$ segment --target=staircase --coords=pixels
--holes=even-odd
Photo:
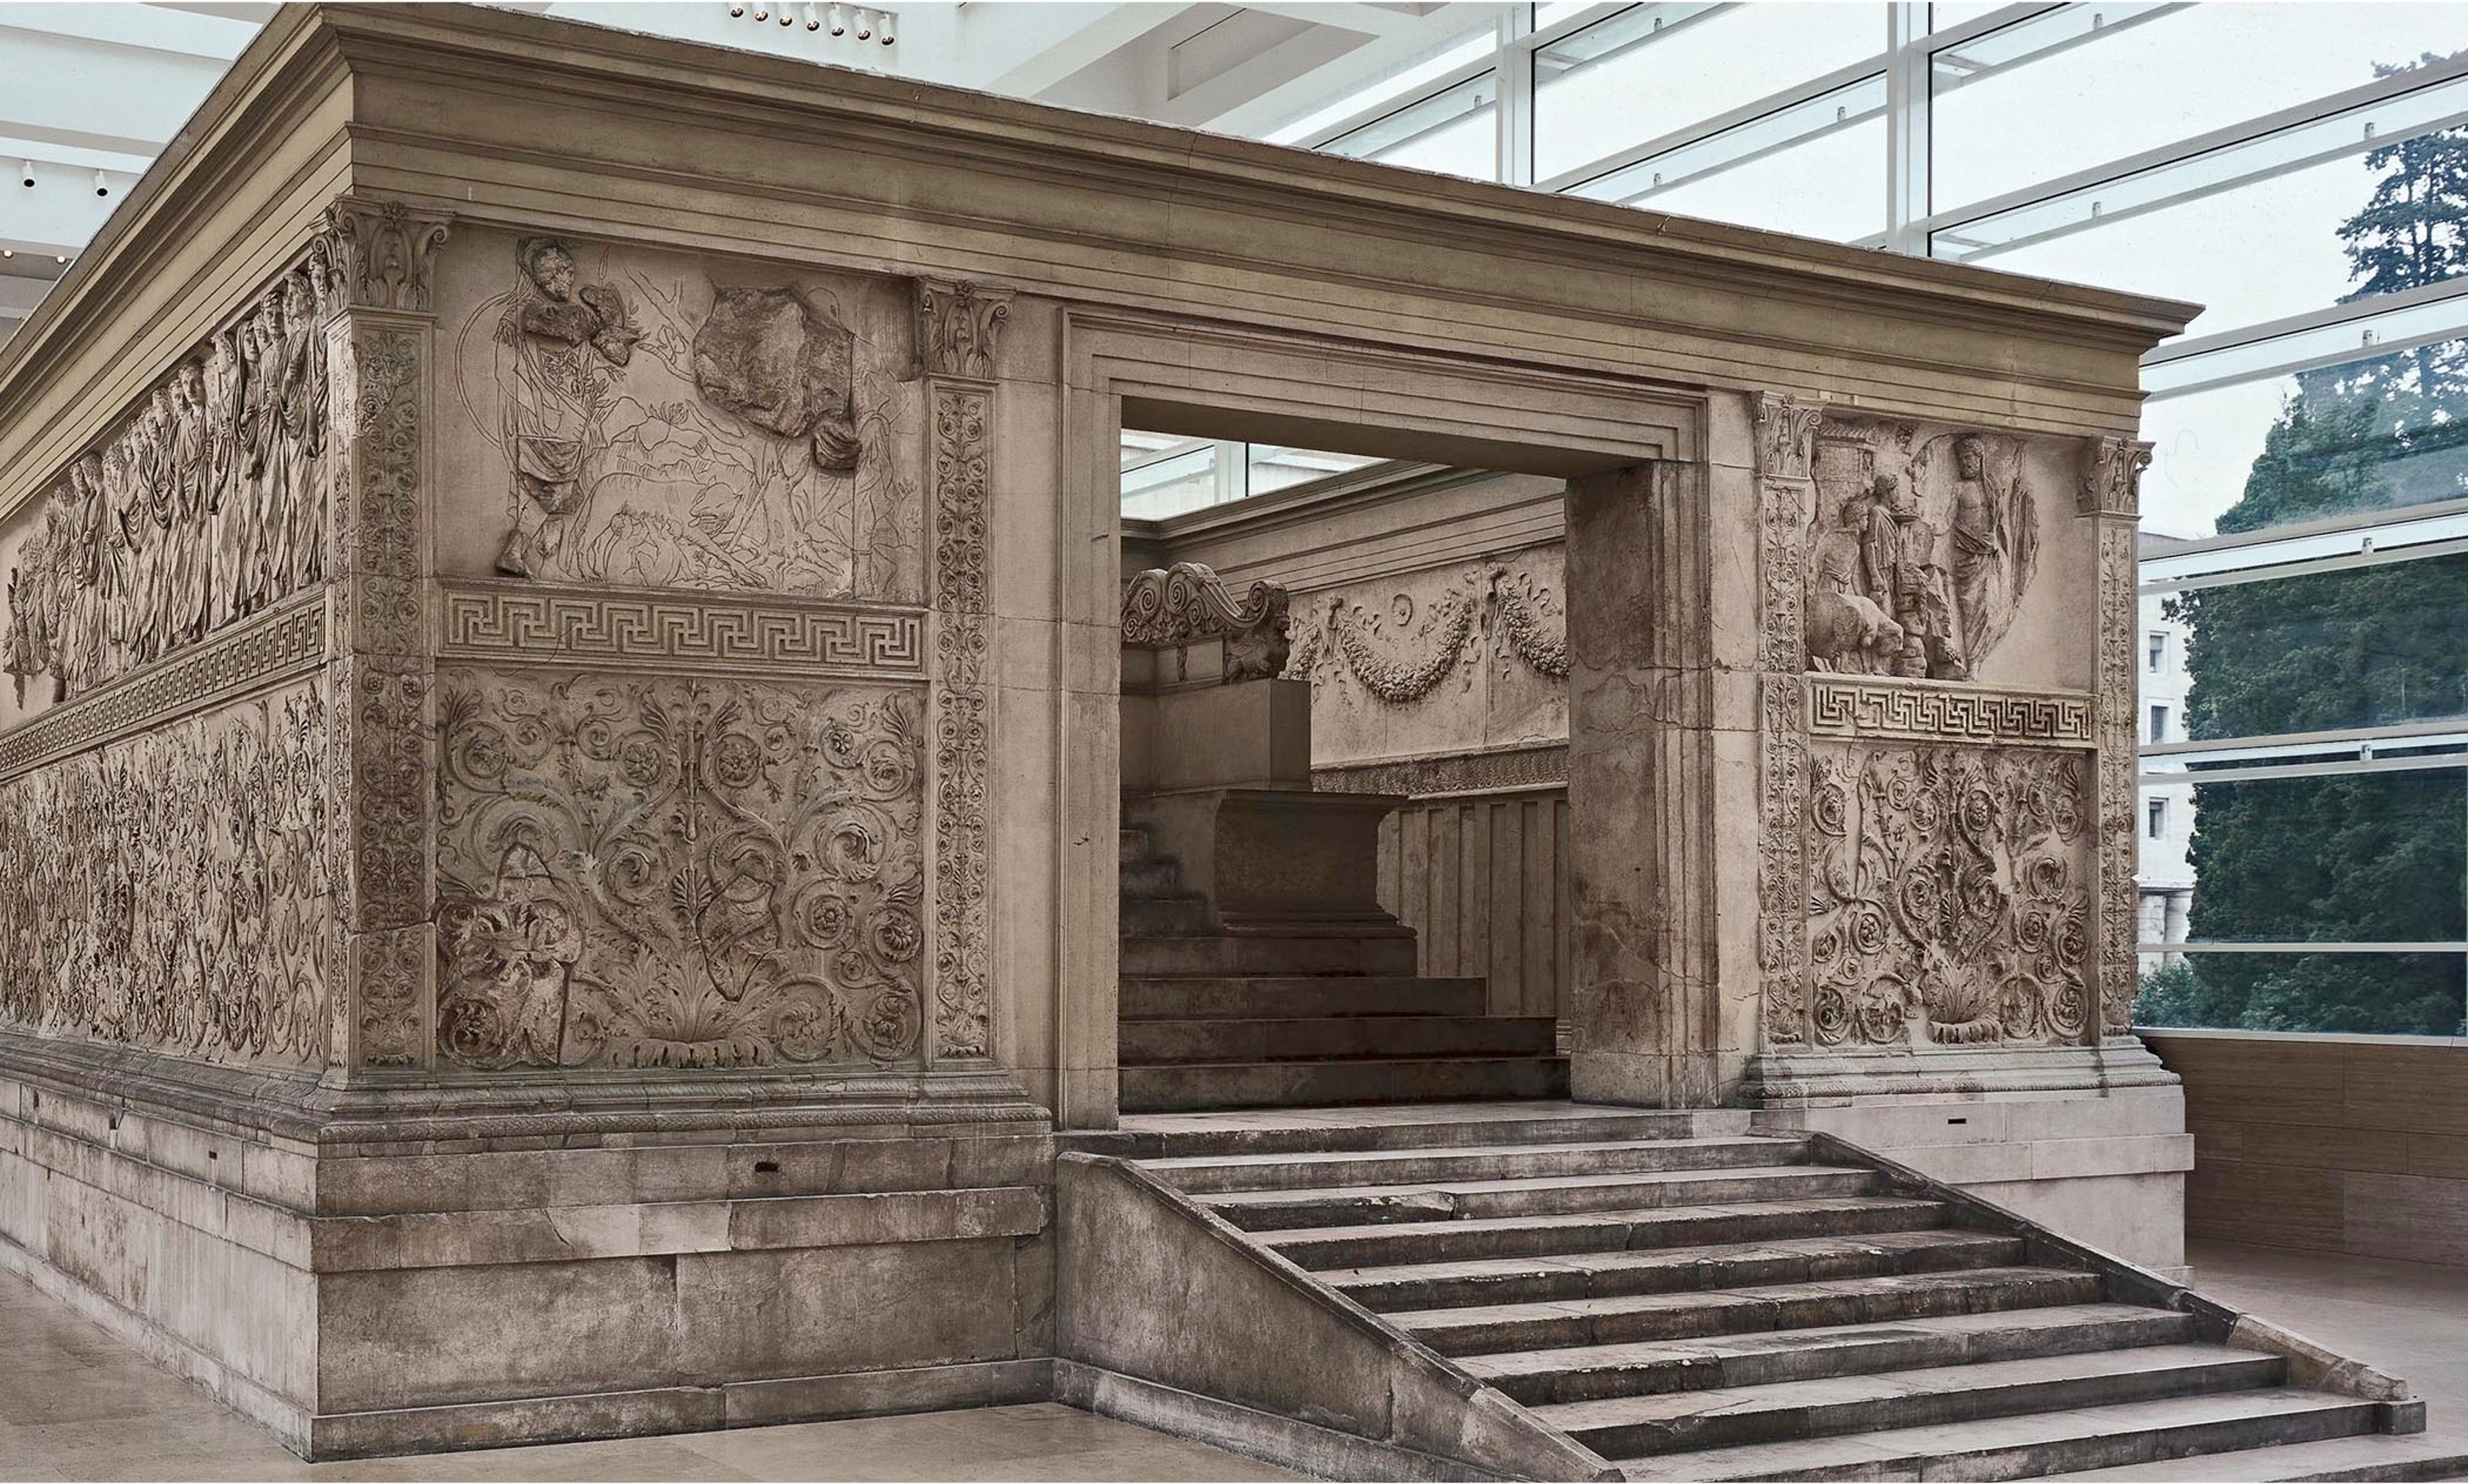
[[[1746,1111],[1664,1112],[1530,1102],[1126,1118],[1104,1161],[1199,1208],[1195,1219],[1331,1303],[1446,1358],[1469,1382],[1505,1395],[1537,1429],[1564,1436],[1606,1462],[1601,1476],[1635,1479],[2015,1479],[2119,1468],[2128,1478],[2182,1458],[2178,1476],[2243,1479],[2451,1477],[2468,1473],[2468,1458],[2397,1433],[2422,1432],[2424,1410],[2401,1385],[1966,1196],[1821,1136],[1756,1136]],[[1282,992],[1210,988],[1194,1001],[1255,1010]],[[1259,1314],[1264,1370],[1286,1368],[1272,1314]]]
[[[1129,1111],[1565,1096],[1566,1062],[1555,1054],[1553,1019],[1485,1016],[1483,979],[1418,977],[1416,941],[1409,929],[1225,931],[1204,897],[1185,890],[1177,862],[1157,856],[1146,828],[1124,827],[1120,846],[1120,1025],[1121,1107]]]

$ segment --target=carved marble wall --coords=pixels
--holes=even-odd
[[[1843,416],[1784,397],[1755,400],[1763,610],[1758,661],[1760,1038],[1769,1049],[1930,1049],[1991,1043],[2079,1045],[2097,1038],[2134,967],[2105,949],[2108,902],[2132,890],[2133,824],[2114,808],[2114,778],[2131,783],[2131,744],[2105,719],[2133,711],[2134,673],[2094,651],[2112,607],[2132,619],[2132,586],[2106,576],[2107,545],[2076,519],[2095,502],[2064,497],[2085,484],[2083,443]]]
[[[0,782],[0,1024],[13,1030],[121,1043],[216,1061],[316,1065],[325,1060],[333,871],[327,705],[323,682],[313,678],[126,737]]]

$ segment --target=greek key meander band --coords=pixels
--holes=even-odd
[[[449,585],[443,592],[441,642],[446,654],[520,656],[526,659],[756,665],[778,668],[917,675],[923,673],[923,615],[894,610],[810,606],[713,598],[658,598]]]
[[[1812,735],[1853,738],[1892,738],[1978,743],[2025,742],[2088,747],[2095,744],[2090,696],[1923,687],[1864,678],[1809,675],[1809,729]]]
[[[209,701],[250,692],[316,668],[325,658],[327,618],[322,590],[288,606],[163,659],[112,685],[46,712],[0,737],[0,781],[12,778],[47,764],[142,731]]]

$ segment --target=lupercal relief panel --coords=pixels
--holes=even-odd
[[[924,401],[914,372],[913,304],[906,283],[535,236],[475,232],[459,240],[442,276],[439,330],[448,426],[440,573],[637,588],[773,593],[812,599],[923,604],[925,582],[922,484]]]
[[[29,1033],[129,1045],[213,1061],[315,1066],[325,1059],[332,869],[327,718],[323,683],[313,678],[139,733],[0,782],[0,1025]]]
[[[456,666],[441,676],[439,1054],[463,1067],[729,1067],[908,1059],[919,1049],[924,921],[922,696],[912,688],[705,680]]]

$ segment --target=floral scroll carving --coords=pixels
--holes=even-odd
[[[991,1035],[990,900],[990,708],[986,672],[991,601],[987,576],[987,498],[992,392],[984,387],[938,382],[932,393],[937,682],[934,689],[936,901],[934,905],[935,1051],[944,1057],[988,1056]]]
[[[441,701],[438,1052],[460,1066],[719,1067],[912,1058],[921,1039],[923,735],[918,694],[910,689],[540,674],[482,669],[453,674]]]
[[[1276,677],[1285,671],[1289,656],[1290,598],[1283,585],[1264,580],[1255,582],[1245,598],[1235,599],[1213,569],[1197,562],[1177,562],[1170,568],[1140,572],[1126,584],[1121,618],[1123,644],[1139,649],[1181,649],[1198,642],[1222,641],[1226,648],[1225,682]]]
[[[1813,747],[1807,794],[1809,1021],[1818,1045],[1895,1046],[2079,1041],[2090,1015],[2092,816],[2086,762],[2080,755],[2046,750],[1886,743]]]
[[[215,1060],[313,1065],[324,1059],[326,981],[331,954],[331,811],[326,780],[327,717],[319,684],[312,680],[117,741],[0,786],[0,1023],[36,1034],[81,1037]]]

